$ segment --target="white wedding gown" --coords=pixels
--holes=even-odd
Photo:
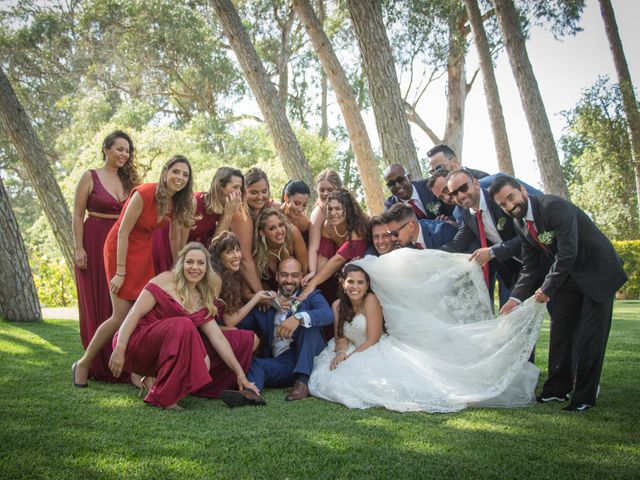
[[[344,404],[351,408],[366,408],[379,406],[398,411],[452,412],[471,406],[521,407],[532,403],[540,371],[527,360],[536,342],[544,314],[544,306],[531,298],[510,313],[496,318],[492,314],[482,272],[475,261],[470,263],[468,255],[446,253],[434,250],[417,250],[404,248],[379,257],[367,257],[356,262],[370,275],[372,288],[382,304],[387,335],[383,335],[379,342],[362,352],[354,354],[332,371],[328,367],[335,354],[334,339],[315,360],[309,386],[311,395]],[[344,334],[349,340],[349,353],[366,340],[366,318],[361,313],[344,326]]]

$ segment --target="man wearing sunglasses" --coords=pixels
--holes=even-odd
[[[452,226],[449,222],[438,220],[417,219],[413,209],[408,205],[399,203],[392,206],[383,216],[386,222],[387,230],[390,237],[397,247],[407,247],[419,249],[436,249],[441,247],[453,239],[457,231],[456,227]]]
[[[470,261],[475,260],[482,267],[490,298],[493,298],[494,276],[493,270],[496,270],[500,281],[509,289],[513,286],[520,270],[521,265],[520,258],[521,248],[520,239],[510,220],[500,207],[492,200],[487,190],[481,187],[479,182],[468,169],[459,169],[449,173],[447,177],[447,186],[449,194],[460,210],[462,222],[453,240],[441,248],[446,251],[458,253],[467,251],[468,247],[475,243],[481,246],[471,254]],[[501,297],[501,305],[509,299],[506,291]]]
[[[399,164],[391,164],[384,172],[385,181],[388,188],[392,194],[385,202],[385,210],[390,209],[394,204],[401,203],[407,204],[413,209],[415,214],[418,219],[435,219],[442,216],[451,218],[454,207],[450,205],[446,205],[435,197],[427,185],[427,180],[410,181],[410,176],[404,167]]]

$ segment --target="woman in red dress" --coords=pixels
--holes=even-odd
[[[369,220],[362,210],[353,196],[348,190],[340,188],[328,195],[327,200],[326,219],[322,228],[322,235],[318,254],[325,259],[319,272],[308,282],[303,291],[297,298],[301,300],[316,289],[322,283],[332,278],[341,269],[344,264],[353,259],[362,257],[367,249],[369,230]]]
[[[307,184],[301,180],[290,180],[283,189],[281,210],[287,217],[292,224],[296,226],[302,235],[306,245],[308,243],[309,229],[311,224],[310,220],[306,213],[308,203],[310,196],[310,190]]]
[[[155,229],[160,228],[171,219],[186,228],[190,227],[193,217],[192,182],[191,168],[187,159],[177,154],[164,165],[159,183],[144,184],[134,188],[124,207],[120,216],[109,233],[104,248],[104,263],[109,286],[113,312],[111,317],[100,325],[82,357],[72,367],[73,385],[82,388],[87,386],[86,381],[91,363],[103,347],[108,344],[147,282],[155,275],[152,256],[152,234]]]
[[[228,335],[235,333],[244,337],[244,333],[237,330],[223,334],[214,319],[217,312],[214,293],[220,280],[212,270],[208,251],[200,243],[190,242],[179,253],[174,269],[154,277],[144,288],[113,340],[114,349],[110,362],[110,368],[117,378],[123,370],[135,371],[155,378],[144,401],[161,408],[180,409],[177,401],[192,393],[210,396],[237,385],[239,390],[252,392],[255,404],[264,404],[256,387],[248,381],[245,375],[251,364],[251,337],[242,354],[241,365],[227,339]],[[226,371],[226,375],[211,375],[213,369]]]
[[[78,299],[80,335],[83,346],[86,349],[99,325],[111,316],[112,310],[108,283],[104,267],[103,250],[107,235],[120,215],[124,202],[132,189],[140,184],[135,163],[133,142],[127,134],[121,131],[114,131],[105,138],[102,145],[103,166],[97,169],[85,171],[80,179],[75,192],[73,218],[73,229],[75,249],[75,268]],[[95,379],[112,382],[119,381],[128,381],[128,375],[115,380],[107,366],[112,350],[108,343],[101,350],[90,366],[89,376]]]

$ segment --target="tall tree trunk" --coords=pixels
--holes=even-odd
[[[374,153],[372,149],[364,121],[361,116],[357,101],[347,77],[338,60],[333,49],[316,16],[309,0],[294,0],[294,7],[304,26],[311,40],[325,72],[331,83],[343,116],[350,138],[356,161],[361,178],[367,207],[369,214],[376,215],[384,211],[384,198],[380,182],[381,174],[377,167]]]
[[[56,181],[54,173],[45,155],[44,150],[36,133],[32,126],[27,114],[21,105],[4,71],[0,67],[0,120],[8,137],[15,146],[21,160],[26,167],[26,171],[30,181],[35,190],[61,251],[72,274],[74,273],[74,257],[71,218],[67,204]]]
[[[320,137],[324,139],[328,139],[328,106],[327,102],[328,94],[328,79],[323,67],[321,67],[320,72],[321,96],[321,118]],[[322,31],[324,31],[324,23],[326,15],[324,0],[318,0],[317,4],[318,12],[318,18]]]
[[[395,63],[383,20],[380,0],[346,0],[364,63],[375,120],[384,157],[387,164],[403,164],[415,179],[423,178],[408,121],[404,113],[402,97],[395,69]]]
[[[443,142],[433,131],[426,123],[411,104],[405,100],[403,103],[408,120],[413,123],[421,129],[430,139],[435,145]]]
[[[274,88],[258,55],[254,48],[237,12],[230,0],[211,0],[226,35],[233,49],[255,97],[262,114],[264,116],[276,149],[280,157],[285,170],[289,178],[303,180],[309,185],[313,185],[311,169],[303,153],[279,100],[278,92]]]
[[[40,306],[37,295],[23,240],[13,211],[9,202],[9,197],[0,178],[0,317],[10,321],[27,321],[42,320]]]
[[[561,167],[553,135],[535,76],[527,53],[524,36],[521,29],[518,12],[512,0],[492,0],[494,5],[513,73],[519,90],[523,107],[530,130],[545,191],[569,199],[569,194]]]
[[[276,5],[274,7],[276,19],[280,29],[280,49],[277,60],[278,80],[278,89],[282,108],[286,113],[288,97],[288,65],[291,53],[289,46],[291,32],[295,16],[292,5],[284,18],[279,18]]]
[[[498,163],[499,171],[512,176],[515,175],[504,117],[488,41],[482,17],[477,0],[464,0],[474,39],[479,59],[488,111],[494,140]]]
[[[640,215],[640,115],[631,77],[619,33],[614,11],[612,6],[610,0],[599,0],[600,8],[615,66],[622,97],[625,114],[627,118],[628,132],[632,149],[632,157],[635,174],[636,193],[638,200],[638,207]]]
[[[462,160],[462,151],[465,107],[467,88],[466,80],[465,55],[466,51],[464,25],[464,9],[459,9],[458,14],[449,19],[449,46],[447,62],[448,85],[447,98],[447,111],[445,129],[443,137],[443,141],[453,149],[459,159]]]

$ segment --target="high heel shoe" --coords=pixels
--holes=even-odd
[[[89,384],[85,383],[83,384],[77,383],[76,384],[75,376],[77,364],[75,361],[71,368],[72,376],[72,383],[74,387],[81,388],[87,388]]]
[[[145,396],[149,393],[150,390],[155,382],[155,378],[153,377],[148,376],[144,376],[140,378],[141,386],[139,393],[139,397],[141,398]]]

